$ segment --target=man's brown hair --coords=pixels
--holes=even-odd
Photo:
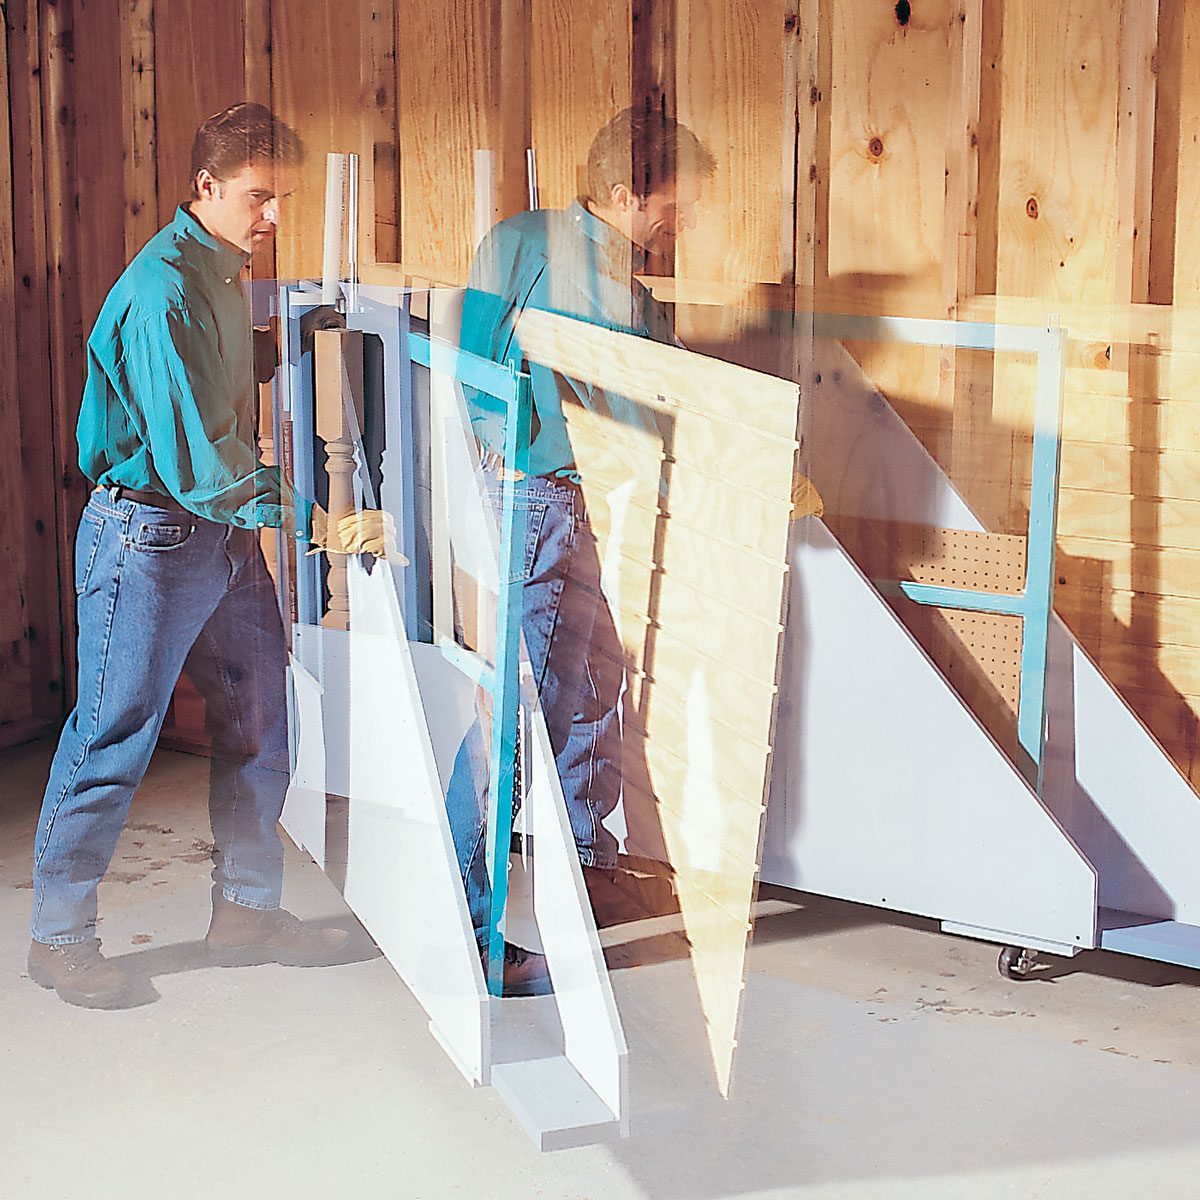
[[[298,165],[303,159],[303,146],[297,132],[260,103],[239,102],[207,118],[197,130],[193,143],[191,161],[191,182],[194,196],[196,175],[205,168],[218,180],[226,180],[250,163],[265,160],[288,166]]]
[[[688,126],[658,110],[627,108],[616,115],[596,135],[589,150],[586,171],[586,199],[602,205],[609,203],[613,186],[624,184],[636,195],[643,198],[689,174],[701,179],[711,178],[716,166],[716,159]]]

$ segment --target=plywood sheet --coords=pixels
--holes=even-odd
[[[680,279],[729,281],[742,286],[742,298],[719,309],[692,309],[677,313],[677,331],[686,344],[726,344],[729,356],[766,370],[784,373],[783,360],[791,348],[780,340],[762,336],[764,323],[747,303],[757,282],[778,282],[794,270],[795,95],[788,59],[790,37],[785,6],[768,0],[676,0],[675,11],[674,66],[677,116],[699,136],[717,160],[716,172],[704,188],[694,230],[681,237],[674,267]],[[747,203],[748,180],[758,181],[754,201]]]
[[[412,271],[455,284],[464,284],[474,249],[475,151],[495,148],[498,125],[495,103],[499,90],[493,44],[492,5],[488,0],[449,0],[441,4],[398,5],[397,39],[400,188],[404,200],[401,218],[401,250],[403,261]]]
[[[611,117],[631,103],[632,19],[629,0],[531,0],[530,76],[531,144],[536,153],[540,208],[564,207],[585,191],[584,177],[588,150],[596,133]]]
[[[1177,201],[1173,212],[1160,215],[1174,220],[1173,241],[1173,303],[1194,306],[1200,301],[1200,259],[1193,250],[1200,241],[1200,210],[1194,201],[1200,190],[1200,143],[1194,133],[1200,125],[1200,87],[1196,87],[1197,69],[1200,64],[1200,8],[1186,0],[1160,0],[1169,26],[1163,30],[1173,39],[1163,45],[1163,54],[1178,53],[1178,78],[1181,85],[1177,94],[1178,116],[1170,131],[1174,134],[1173,143],[1163,147],[1164,155],[1174,163]]]
[[[374,106],[366,103],[362,46],[363,0],[333,5],[323,0],[290,0],[272,5],[272,91],[274,111],[298,131],[305,145],[306,159],[295,194],[287,201],[276,243],[278,270],[282,277],[316,278],[321,276],[324,221],[325,159],[329,152],[358,153],[362,150],[364,124],[374,127]],[[431,58],[433,51],[426,47],[422,57]]]
[[[889,313],[939,315],[947,231],[945,215],[948,165],[947,110],[957,108],[954,31],[958,5],[951,0],[911,5],[903,22],[895,5],[832,0],[830,18],[833,78],[829,107],[828,271],[833,287],[852,286],[854,311],[873,303]],[[910,397],[924,404],[950,406],[942,381],[943,354],[937,349],[874,342],[847,346],[871,378],[886,394]]]
[[[791,483],[795,467],[798,388],[793,384],[684,351],[544,313],[524,315],[517,331],[527,358],[574,378],[641,401],[646,426],[661,431],[623,438],[615,449],[604,422],[569,405],[567,421],[589,511],[612,514],[614,497],[626,488],[620,523],[610,517],[597,528],[607,588],[615,577],[621,597],[617,615],[627,660],[638,668],[627,698],[626,774],[643,806],[628,813],[634,841],[645,850],[660,840],[674,869],[719,1087],[728,1090],[769,757],[784,603]],[[742,596],[736,608],[661,568],[674,540],[703,524],[709,537],[687,551],[735,580],[748,553],[739,543],[747,534],[738,493],[757,496],[758,546],[774,550],[772,584]],[[670,487],[660,489],[664,446],[672,452],[668,478],[701,503],[691,526],[666,515],[675,500]],[[752,681],[740,707],[727,704],[728,682],[741,677]],[[709,447],[702,460],[675,453],[682,444]],[[702,501],[696,487],[731,500]],[[644,812],[645,796],[654,796],[656,812]],[[739,450],[754,441],[754,455]]]
[[[1019,318],[1024,297],[1111,304],[1123,285],[1117,274],[1121,207],[1119,196],[1117,131],[1122,22],[1120,5],[1100,9],[1084,0],[1048,6],[1028,0],[1003,5],[1003,30],[998,260],[996,281],[998,319]],[[1029,364],[997,359],[993,408],[997,418],[1018,428],[1028,428],[1034,393]]]
[[[1098,645],[1118,641],[1149,647],[1164,645],[1193,647],[1200,624],[1200,598],[1166,595],[1084,586],[1058,586],[1055,596],[1055,609],[1090,652]]]
[[[950,29],[957,6],[950,0],[912,5],[908,20],[902,25],[893,4],[863,4],[856,0],[831,0],[835,81],[831,109],[829,274],[862,276],[864,285],[931,293],[940,291],[945,193],[946,138],[944,114],[949,103],[952,72]]]
[[[1200,502],[1174,499],[1158,500],[1130,494],[1093,492],[1063,489],[1061,493],[1059,528],[1062,534],[1077,537],[1129,541],[1140,547],[1166,547],[1194,550],[1200,549]]]
[[[1056,566],[1059,585],[1068,584],[1084,587],[1135,591],[1141,594],[1200,597],[1200,552],[1157,547],[1138,548],[1126,542],[1080,538],[1066,536],[1059,539],[1059,552]]]

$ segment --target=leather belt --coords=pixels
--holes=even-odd
[[[114,499],[127,499],[133,502],[171,512],[188,513],[186,509],[175,500],[155,492],[120,486],[98,489],[106,492]]]

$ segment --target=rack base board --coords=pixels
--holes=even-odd
[[[1099,941],[1100,948],[1131,956],[1192,968],[1200,969],[1200,926],[1101,908],[1099,915],[1100,930]]]

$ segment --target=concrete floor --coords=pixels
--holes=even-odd
[[[940,935],[929,922],[774,890],[760,903],[731,1100],[716,1096],[681,940],[669,928],[637,926],[605,935],[630,1052],[633,1136],[620,1145],[538,1155],[494,1091],[468,1088],[429,1035],[420,1010],[382,958],[309,972],[272,966],[222,971],[200,966],[195,951],[207,923],[208,843],[203,760],[160,751],[140,792],[101,898],[101,934],[108,954],[136,955],[153,980],[140,1007],[113,1013],[71,1009],[24,978],[33,828],[51,747],[39,744],[0,754],[0,1200],[182,1200],[225,1194],[258,1198],[642,1200],[803,1197],[844,1200],[1124,1197],[1133,1192],[1191,1200],[1200,1190],[1200,1051],[1197,973],[1091,953],[1031,981],[1012,984],[995,974],[996,948]],[[290,849],[284,901],[301,916],[353,923],[336,892],[310,860]]]

